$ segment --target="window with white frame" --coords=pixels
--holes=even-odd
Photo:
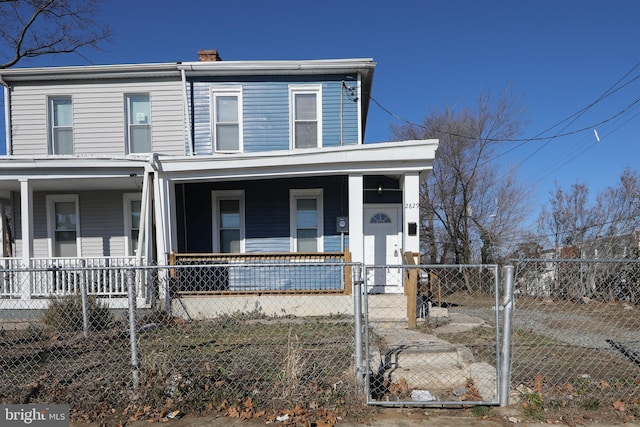
[[[290,190],[291,248],[293,252],[321,252],[323,249],[323,196],[322,189],[307,189],[303,190]]]
[[[49,150],[50,154],[65,155],[73,154],[74,150],[73,141],[73,105],[71,96],[54,96],[48,98],[49,134]]]
[[[213,241],[214,251],[222,253],[242,253],[244,250],[245,226],[244,221],[244,193],[242,190],[232,191],[212,191],[213,215]]]
[[[242,92],[240,88],[214,88],[212,92],[212,133],[213,137],[214,151],[219,152],[237,152],[242,151],[243,142],[242,117]]]
[[[320,85],[292,85],[289,87],[290,97],[290,135],[292,148],[313,148],[321,146],[322,136],[322,104],[321,99],[322,97]]]
[[[125,95],[125,104],[127,120],[127,153],[147,153],[151,152],[151,116],[150,99],[149,94],[144,94],[129,94]]]
[[[137,255],[139,239],[138,240],[141,221],[141,195],[138,193],[126,193],[124,196],[124,215],[125,249],[125,253],[129,256]]]
[[[47,209],[49,239],[50,241],[50,253],[52,257],[75,257],[80,256],[78,243],[80,232],[78,204],[78,195],[50,195],[46,197]]]

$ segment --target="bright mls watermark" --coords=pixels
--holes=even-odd
[[[69,405],[59,404],[48,405],[44,404],[24,405],[11,404],[7,405],[0,405],[0,426],[23,426],[27,425],[34,426],[67,427],[70,425],[69,416]]]

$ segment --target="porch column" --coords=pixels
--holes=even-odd
[[[168,261],[168,253],[170,250],[168,243],[171,235],[172,226],[171,222],[172,220],[169,215],[169,201],[171,200],[168,195],[168,181],[161,173],[156,172],[154,178],[154,206],[155,222],[157,261],[158,265],[166,265]]]
[[[24,268],[30,267],[30,260],[32,256],[33,248],[33,218],[32,214],[33,204],[33,190],[31,182],[26,178],[20,178],[20,185],[21,209],[21,236],[22,264]],[[22,299],[30,299],[31,295],[29,275],[27,271],[20,281]]]
[[[10,252],[7,248],[11,243],[7,241],[7,226],[8,228],[6,213],[7,205],[11,204],[9,201],[11,196],[9,191],[0,191],[0,253],[0,257],[8,257]]]
[[[408,172],[403,177],[403,216],[404,220],[403,229],[403,236],[404,240],[403,245],[404,251],[416,252],[420,252],[420,239],[419,234],[420,224],[419,209],[420,187],[420,181],[418,172]]]
[[[351,253],[353,262],[364,262],[364,244],[363,205],[364,201],[363,192],[363,175],[349,175],[348,180],[348,189],[349,199],[348,203],[349,209],[349,249]]]

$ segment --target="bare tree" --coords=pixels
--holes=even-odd
[[[594,236],[591,227],[595,224],[594,217],[596,210],[588,206],[589,196],[588,186],[584,183],[574,183],[568,191],[564,190],[556,183],[555,192],[551,194],[550,207],[543,207],[538,220],[538,228],[541,235],[545,238],[546,242],[551,242],[553,247],[557,248],[575,246]]]
[[[604,190],[604,192],[598,195],[598,202],[603,212],[600,216],[601,226],[598,234],[605,236],[618,236],[628,234],[640,228],[640,176],[637,171],[626,168],[621,174],[619,184],[614,187],[610,187]]]
[[[23,59],[55,54],[76,52],[83,47],[97,48],[99,42],[107,39],[111,33],[108,27],[99,23],[96,19],[98,0],[0,0],[0,69],[7,68],[13,66]]]
[[[440,143],[436,156],[433,170],[421,188],[421,215],[422,249],[430,263],[451,262],[466,264],[476,261],[492,262],[502,250],[507,236],[514,233],[524,216],[524,204],[526,193],[515,177],[515,170],[508,170],[502,175],[493,158],[496,145],[516,135],[522,128],[521,116],[523,111],[518,102],[507,89],[495,102],[489,93],[480,94],[475,111],[469,108],[458,111],[448,107],[441,112],[437,111],[427,116],[421,125],[406,124],[391,127],[394,139],[438,138]]]

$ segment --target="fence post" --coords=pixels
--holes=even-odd
[[[88,303],[88,299],[87,282],[86,277],[84,277],[80,284],[81,290],[82,315],[83,317],[83,334],[86,339],[89,335],[89,322]]]
[[[363,283],[362,274],[362,265],[354,265],[352,270],[355,278],[353,282],[354,309],[355,349],[355,353],[356,377],[358,382],[361,382],[363,378],[362,357],[363,350],[362,335],[363,331],[362,324],[362,287]]]
[[[137,324],[136,315],[137,310],[136,297],[135,274],[134,269],[130,268],[127,271],[127,278],[129,310],[129,324],[130,336],[131,358],[132,372],[133,388],[134,392],[138,391],[140,378],[139,367],[139,361],[137,341]]]
[[[408,328],[413,330],[417,325],[417,298],[418,280],[419,272],[418,268],[410,268],[404,267],[405,289],[405,294],[407,297],[407,306]],[[406,252],[404,255],[404,264],[411,265],[416,265],[414,258],[414,254],[411,252]]]
[[[503,313],[503,330],[502,351],[500,375],[500,383],[499,398],[500,406],[508,406],[509,401],[511,374],[511,334],[513,307],[514,266],[504,266],[504,301],[502,305]]]

